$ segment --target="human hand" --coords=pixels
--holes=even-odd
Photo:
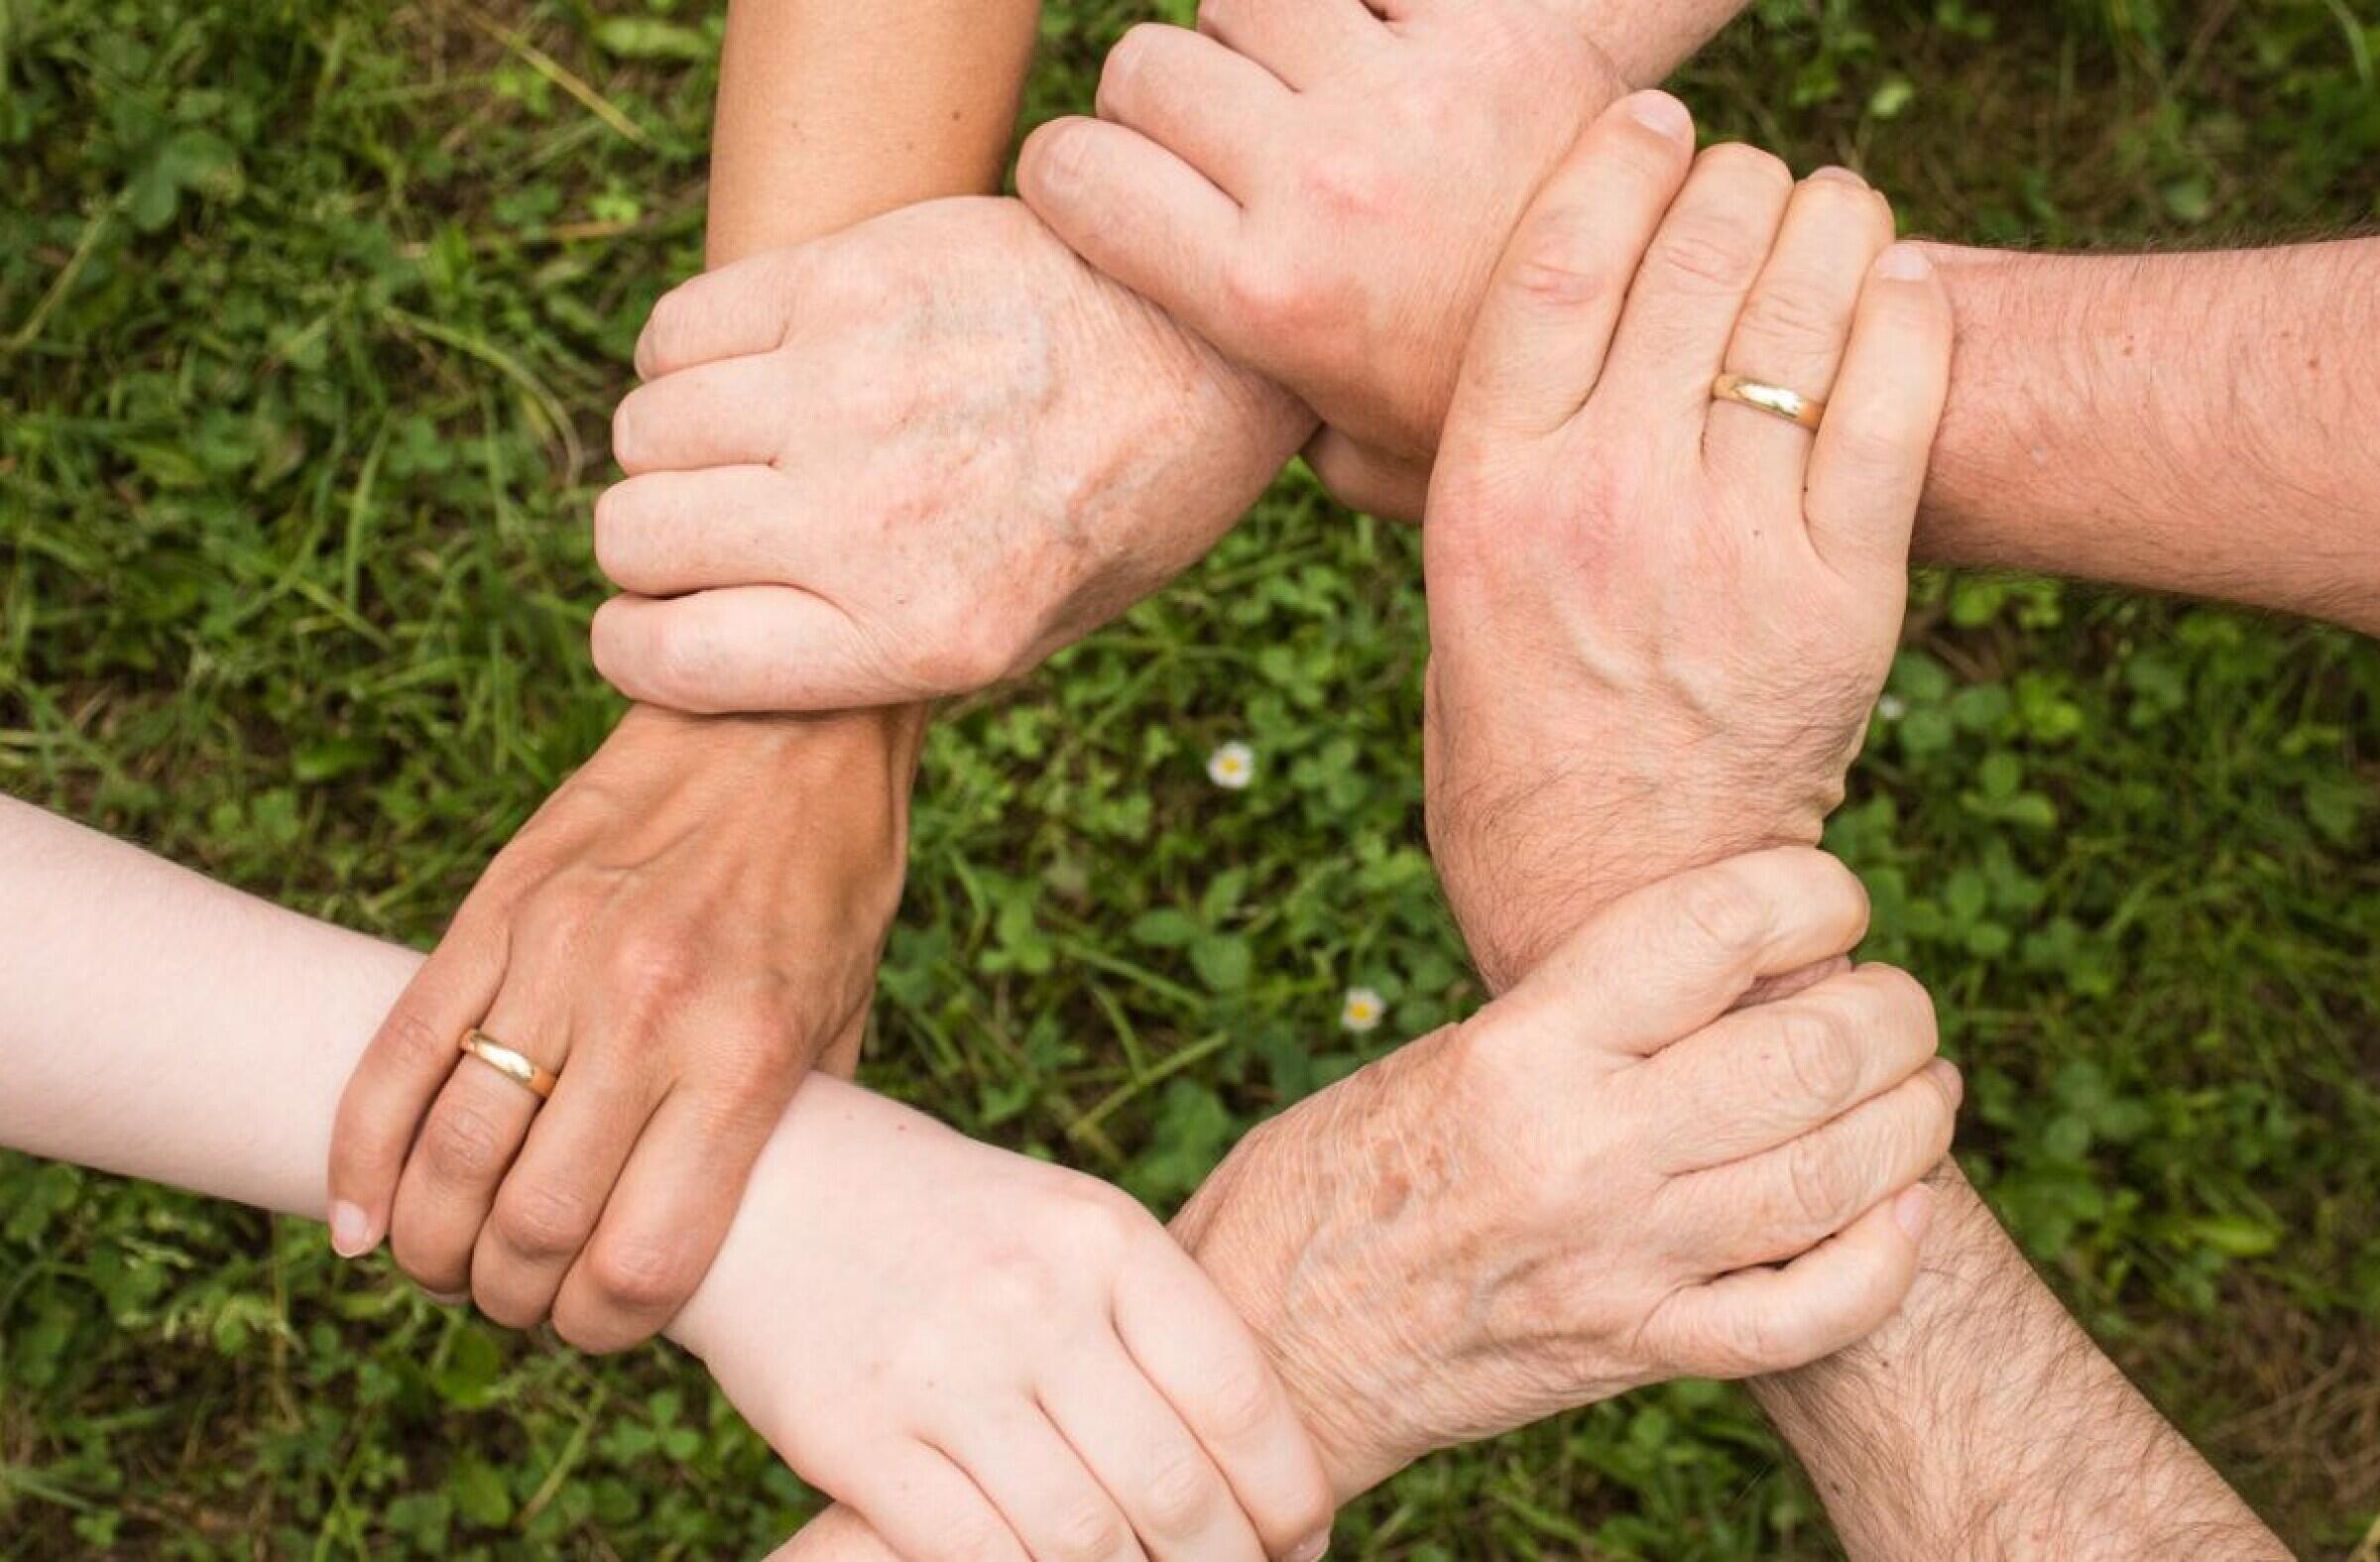
[[[1414,519],[1474,315],[1507,238],[1538,183],[1623,83],[1587,34],[1592,7],[1581,0],[1405,0],[1382,16],[1347,0],[1204,0],[1197,32],[1147,23],[1129,31],[1106,60],[1094,119],[1055,120],[1027,139],[1017,171],[1019,193],[1078,252],[1222,349],[1297,393],[1329,425],[1308,456],[1335,493],[1359,507]]]
[[[495,1322],[526,1328],[548,1315],[563,1339],[585,1350],[620,1350],[660,1328],[694,1287],[728,1226],[748,1169],[799,1081],[825,1053],[848,1069],[855,1056],[881,943],[898,897],[918,724],[906,716],[702,720],[640,707],[500,852],[360,1060],[336,1116],[330,1173],[333,1243],[353,1257],[388,1235],[399,1265],[434,1294],[469,1293]],[[547,1104],[456,1046],[474,1026],[561,1077]]]
[[[1737,145],[1696,154],[1685,108],[1662,93],[1638,93],[1600,117],[1524,218],[1478,324],[1433,479],[1423,543],[1433,645],[1424,730],[1428,828],[1449,899],[1485,977],[1501,987],[1610,895],[1692,864],[1765,845],[1817,841],[1888,671],[1903,614],[1910,530],[1947,382],[1953,325],[1945,293],[1917,249],[1894,246],[1887,203],[1850,175],[1827,172],[1796,184],[1778,161]],[[1722,370],[1788,387],[1831,406],[1818,432],[1711,395]]]
[[[731,1237],[671,1334],[704,1361],[732,1402],[802,1478],[847,1503],[907,1559],[1248,1559],[1319,1555],[1334,1503],[1317,1455],[1257,1343],[1194,1262],[1135,1201],[1092,1178],[977,1143],[909,1110],[837,1081],[815,1080],[801,1091],[755,1172]]]
[[[625,592],[598,612],[592,636],[597,667],[630,696],[692,711],[817,709],[906,701],[972,690],[1023,671],[1159,586],[1201,555],[1246,510],[1312,425],[1287,395],[1224,360],[1137,297],[1087,267],[1016,201],[966,197],[907,207],[808,245],[752,258],[689,281],[659,301],[638,347],[644,384],[617,410],[614,453],[630,476],[598,501],[595,536],[599,563]]]
[[[1891,1314],[1912,1282],[1931,1202],[1919,1180],[1948,1148],[1961,1089],[1957,1071],[1937,1059],[1933,1008],[1920,985],[1888,966],[1842,971],[1788,998],[1736,1009],[1761,980],[1839,958],[1863,935],[1867,901],[1855,878],[1830,857],[1791,847],[1689,871],[1614,901],[1509,993],[1462,1023],[1415,1042],[1274,1119],[1244,1140],[1176,1223],[1176,1232],[1268,1346],[1345,1501],[1429,1450],[1483,1437],[1666,1377],[1742,1377],[1799,1366],[1860,1338]]]

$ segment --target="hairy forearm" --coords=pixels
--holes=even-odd
[[[1917,540],[1920,554],[1949,562],[2012,567],[2282,608],[2380,633],[2380,440],[2370,435],[2380,392],[2380,238],[2235,252],[2123,256],[2038,256],[1931,246],[1954,297],[1960,329],[1954,387],[1937,446]]]
[[[1865,1342],[1815,1366],[1755,1382],[1754,1393],[1801,1455],[1851,1558],[2061,1559],[2066,1562],[2168,1556],[2218,1562],[2287,1558],[2286,1549],[2068,1315],[1965,1181],[1948,1166],[1934,1178],[1940,1200],[1921,1275],[1898,1316]]]

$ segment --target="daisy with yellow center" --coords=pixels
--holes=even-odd
[[[1375,990],[1357,986],[1345,994],[1340,1021],[1344,1029],[1357,1033],[1369,1032],[1380,1023],[1385,1014],[1385,1002]]]
[[[1207,763],[1207,773],[1212,782],[1222,788],[1233,790],[1246,789],[1252,781],[1255,769],[1255,752],[1246,742],[1232,741],[1222,745],[1213,752]]]

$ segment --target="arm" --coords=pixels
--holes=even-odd
[[[2146,1557],[2189,1557],[2209,1562],[2287,1562],[2288,1550],[2070,1317],[1971,1188],[1948,1163],[1933,1179],[1941,1202],[1921,1276],[1897,1315],[1868,1339],[1811,1368],[1755,1381],[1752,1391],[1804,1462],[1851,1558],[1959,1557],[1985,1561],[2045,1557],[2100,1562]]]
[[[1570,192],[1560,172],[1518,231],[1473,340],[1434,476],[1424,537],[1433,646],[1427,724],[1430,832],[1460,920],[1490,981],[1530,968],[1580,911],[1745,827],[1811,836],[1849,760],[1898,634],[1909,535],[1950,371],[1951,311],[1937,272],[1912,245],[1891,245],[1889,213],[1855,180],[1812,177],[1791,193],[1782,167],[1735,147],[1705,151],[1675,197],[1683,125],[1661,150],[1621,105],[1587,136],[1635,142],[1623,169],[1673,171],[1653,189],[1609,176]],[[1894,1322],[1865,1344],[1755,1388],[1811,1468],[1844,1538],[1858,1557],[2280,1555],[2271,1535],[2069,1321],[1965,1185],[1943,1172],[1944,1223],[1929,1236],[1925,1275]],[[1710,398],[1714,377],[1759,366],[1830,401],[1816,434]],[[1613,263],[1667,203],[1641,269]]]
[[[1934,246],[1961,324],[1954,391],[1936,448],[1917,540],[1926,557],[2021,568],[2279,608],[2380,634],[2380,443],[2370,436],[2373,406],[2380,405],[2380,237],[2253,251],[2136,256],[2038,256]]]
[[[618,1349],[648,1335],[677,1309],[712,1257],[765,1136],[814,1063],[847,1072],[855,1064],[883,938],[897,901],[922,709],[881,709],[828,718],[743,716],[706,720],[640,706],[493,862],[435,953],[393,1009],[343,1099],[332,1146],[333,1242],[352,1257],[389,1236],[399,1262],[433,1291],[472,1291],[491,1318],[525,1327],[551,1313],[565,1338],[591,1349]],[[851,0],[742,0],[731,8],[714,150],[708,254],[714,264],[836,229],[906,201],[989,184],[1007,148],[1037,8],[1032,0],[908,6],[898,15]],[[456,1064],[456,1038],[475,1025],[576,1082],[542,1109],[474,1060]]]

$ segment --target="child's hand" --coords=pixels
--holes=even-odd
[[[980,1144],[897,1105],[828,1079],[806,1085],[756,1170],[727,1247],[671,1333],[704,1360],[733,1402],[801,1477],[856,1508],[896,1551],[911,1559],[1255,1559],[1318,1553],[1334,1505],[1320,1460],[1257,1342],[1194,1262],[1135,1201],[1097,1180]]]

